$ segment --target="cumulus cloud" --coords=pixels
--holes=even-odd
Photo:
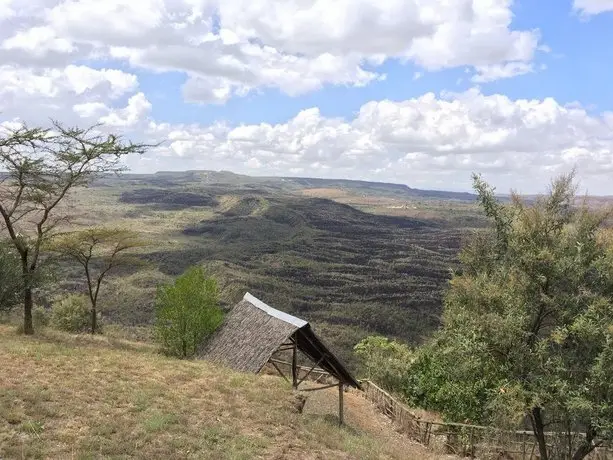
[[[244,95],[256,89],[274,87],[291,96],[319,89],[324,85],[362,86],[386,76],[376,69],[388,59],[409,60],[430,71],[454,67],[468,66],[478,70],[482,82],[527,72],[541,41],[537,30],[516,30],[512,28],[512,0],[434,0],[427,2],[419,0],[287,0],[145,0],[138,2],[127,0],[34,0],[18,3],[13,0],[0,0],[0,62],[45,67],[62,66],[79,59],[93,60],[110,58],[125,61],[131,66],[158,72],[177,71],[187,74],[188,78],[183,93],[189,102],[224,102],[231,97]]]
[[[269,87],[291,96],[315,91],[326,85],[365,86],[385,78],[383,63],[390,60],[416,63],[415,80],[430,71],[456,67],[467,69],[467,79],[480,84],[533,72],[540,67],[536,53],[548,51],[537,30],[519,30],[512,25],[512,0],[339,0],[331,2],[320,0],[107,0],[0,0],[0,112],[4,120],[44,123],[52,116],[68,123],[100,123],[138,140],[165,143],[131,166],[141,172],[168,169],[229,169],[258,174],[332,176],[403,182],[416,186],[467,189],[470,171],[481,171],[496,178],[503,188],[512,183],[532,188],[557,172],[576,166],[596,184],[613,169],[613,113],[592,114],[578,104],[565,106],[550,98],[539,100],[514,100],[502,95],[486,95],[475,89],[461,93],[428,94],[402,101],[370,101],[349,119],[325,117],[316,107],[301,110],[286,122],[236,125],[218,122],[207,125],[168,123],[139,86],[140,73],[179,72],[185,79],[181,95],[189,103],[220,103]],[[593,15],[609,8],[604,0],[575,0],[575,9]]]
[[[69,65],[63,68],[39,68],[21,67],[14,65],[1,65],[0,70],[0,112],[4,117],[21,119],[33,123],[45,123],[49,117],[60,118],[72,123],[78,121],[78,117],[70,118],[70,108],[74,105],[98,102],[108,104],[136,90],[138,86],[138,81],[135,75],[115,69],[95,69],[85,66]]]
[[[112,108],[101,102],[91,102],[76,104],[73,107],[73,111],[83,119],[104,125],[104,129],[119,130],[133,129],[139,125],[144,126],[152,107],[151,104],[143,93],[139,92],[129,98],[125,107],[117,108]]]
[[[596,15],[604,12],[613,11],[613,0],[574,0],[573,6],[574,10],[575,10],[586,16]]]
[[[156,140],[168,139],[164,146],[151,154],[154,169],[229,169],[250,173],[282,175],[294,174],[327,177],[347,177],[398,182],[444,188],[467,189],[471,171],[481,171],[504,187],[522,186],[531,192],[553,175],[577,166],[584,177],[589,177],[599,193],[606,191],[607,177],[613,170],[613,114],[592,115],[579,105],[564,106],[549,98],[541,100],[514,100],[502,95],[484,95],[476,89],[461,93],[427,94],[404,101],[373,101],[363,105],[354,118],[349,120],[324,117],[317,108],[305,109],[285,123],[230,126],[218,123],[209,126],[169,124],[150,122],[146,134]]]

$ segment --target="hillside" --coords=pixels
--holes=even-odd
[[[35,337],[17,336],[9,326],[0,325],[0,423],[0,458],[44,458],[49,459],[82,458],[150,459],[155,458],[234,459],[405,459],[409,458],[434,459],[438,457],[393,431],[384,417],[374,411],[368,402],[355,391],[346,396],[346,427],[338,428],[334,404],[326,414],[326,405],[309,401],[302,415],[294,410],[295,400],[288,385],[279,377],[246,375],[215,367],[208,363],[172,360],[159,355],[148,345],[101,337],[71,336],[49,331]]]
[[[193,264],[205,264],[219,278],[224,306],[234,305],[247,290],[276,307],[312,322],[324,338],[349,366],[354,367],[352,347],[368,334],[380,334],[398,338],[413,344],[419,343],[439,325],[442,292],[456,259],[462,235],[483,223],[472,202],[415,196],[415,190],[402,185],[340,180],[247,177],[226,172],[189,171],[101,178],[92,188],[78,190],[72,198],[70,213],[76,213],[75,226],[128,226],[153,243],[141,252],[148,268],[119,274],[103,287],[100,304],[106,321],[126,325],[147,327],[153,319],[152,303],[156,286],[171,279]],[[64,266],[59,289],[46,295],[45,302],[53,296],[81,289],[82,275],[74,266]]]

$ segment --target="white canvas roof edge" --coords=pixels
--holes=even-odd
[[[299,328],[306,326],[308,322],[276,309],[271,307],[248,292],[244,295],[243,299],[263,311],[269,315],[285,322],[293,325]]]

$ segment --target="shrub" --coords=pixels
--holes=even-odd
[[[0,311],[8,311],[22,300],[23,284],[19,258],[4,242],[0,242]]]
[[[362,371],[366,373],[367,378],[391,392],[400,393],[404,390],[409,376],[411,365],[414,359],[414,355],[411,349],[405,344],[380,336],[368,336],[357,344],[354,348],[355,353],[360,361],[362,366]]]
[[[156,339],[161,345],[164,353],[181,358],[189,358],[194,356],[201,343],[209,337],[221,323],[223,316],[222,310],[219,306],[217,284],[214,278],[207,276],[202,268],[192,267],[179,277],[171,284],[160,287],[157,293],[155,307],[156,311],[155,330]]]
[[[52,307],[50,323],[53,328],[73,333],[86,331],[90,325],[90,306],[87,297],[83,295],[72,294],[54,303]]]

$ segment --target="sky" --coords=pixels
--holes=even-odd
[[[469,191],[471,172],[480,173],[502,193],[514,189],[525,194],[544,191],[551,178],[576,168],[582,190],[599,195],[613,194],[613,0],[9,0],[0,0],[0,129],[24,124],[47,126],[51,118],[82,127],[100,123],[103,130],[121,134],[128,139],[162,144],[141,156],[127,160],[132,171],[142,173],[173,170],[227,170],[245,174],[359,179],[400,183],[418,188]]]

